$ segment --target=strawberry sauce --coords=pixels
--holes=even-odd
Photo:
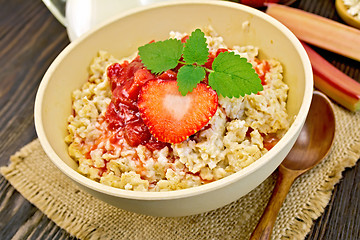
[[[260,133],[263,138],[263,142],[264,148],[265,148],[269,151],[271,149],[278,143],[280,139],[277,135],[276,133],[272,133],[268,134]],[[251,127],[249,127],[247,132],[246,135],[249,138],[252,136],[250,135],[253,130]]]
[[[273,133],[274,134],[263,135],[263,140],[264,148],[266,148],[268,150],[272,149],[278,142],[280,140],[278,136],[277,135]]]
[[[270,71],[270,67],[269,63],[265,60],[254,59],[257,64],[254,69],[255,69],[256,73],[258,74],[260,79],[261,79],[261,83],[262,85],[266,85],[265,77],[266,73],[268,73]]]
[[[112,98],[105,114],[105,120],[108,124],[108,130],[117,132],[112,139],[114,143],[123,137],[119,134],[123,135],[129,145],[136,148],[139,144],[147,146],[151,150],[159,150],[170,144],[158,141],[151,135],[147,127],[140,116],[139,110],[137,106],[137,101],[139,92],[143,84],[149,80],[155,79],[155,76],[146,69],[138,56],[130,63],[126,61],[122,64],[115,63],[108,67],[107,71],[107,75],[110,82],[112,93]],[[171,71],[167,71],[160,76],[164,79],[176,79],[176,73]]]

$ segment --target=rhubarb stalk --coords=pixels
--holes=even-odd
[[[269,4],[266,13],[278,20],[286,26],[301,40],[324,49],[340,54],[358,61],[360,61],[360,30],[354,28],[329,19],[301,10],[277,4]]]
[[[304,43],[302,43],[309,57],[313,70],[315,87],[323,92],[335,101],[348,109],[352,111],[356,111],[360,109],[360,83],[351,78],[347,75],[335,67],[322,57],[314,50]]]

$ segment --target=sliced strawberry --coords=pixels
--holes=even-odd
[[[206,125],[217,110],[218,102],[218,98],[216,92],[207,85],[200,82],[193,91],[185,96],[181,95],[178,90],[177,82],[173,80],[165,80],[157,79],[147,81],[143,86],[139,94],[138,102],[138,106],[141,117],[151,133],[155,137],[160,141],[171,143],[179,143],[185,140],[190,136],[194,134]]]

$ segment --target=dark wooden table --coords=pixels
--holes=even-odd
[[[44,73],[53,60],[69,43],[66,30],[51,14],[40,0],[0,0],[0,64],[1,68],[0,75],[0,166],[7,165],[9,161],[9,157],[22,147],[37,137],[35,132],[33,116],[34,101],[37,89]],[[307,239],[360,239],[360,160],[355,167],[347,170],[343,173],[343,179],[335,188],[329,204],[320,218],[316,220]],[[70,239],[74,238],[56,225],[34,206],[20,195],[4,178],[0,175],[0,239]],[[335,10],[334,1],[328,0],[302,0],[296,2],[293,6],[336,20],[341,21]],[[316,50],[334,65],[356,80],[360,82],[360,63],[323,50]]]

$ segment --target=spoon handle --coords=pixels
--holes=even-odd
[[[292,184],[296,178],[299,174],[287,171],[281,165],[279,166],[278,177],[273,192],[261,218],[251,236],[250,240],[260,240],[270,239],[272,232],[273,227],[275,223],[278,213],[286,197],[286,196],[290,189]]]

